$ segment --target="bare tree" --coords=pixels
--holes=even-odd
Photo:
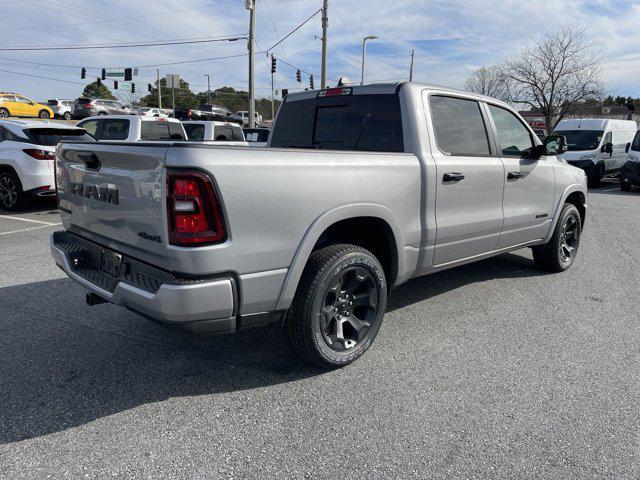
[[[482,67],[476,70],[465,82],[465,90],[474,93],[480,94],[499,99],[504,99],[506,91],[505,86],[504,79],[501,78],[501,70],[497,67],[493,66],[491,67]]]
[[[549,133],[568,114],[575,110],[580,103],[587,100],[601,98],[604,93],[604,85],[601,79],[600,54],[586,38],[584,29],[573,25],[564,25],[556,32],[545,35],[542,39],[535,41],[533,46],[523,50],[518,57],[506,61],[500,68],[500,76],[503,80],[506,94],[506,100],[512,103],[528,105],[545,117],[546,126]]]

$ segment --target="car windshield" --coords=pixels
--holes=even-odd
[[[603,131],[589,130],[563,130],[554,132],[554,134],[566,136],[567,142],[568,150],[573,151],[594,150],[598,148],[604,133]]]
[[[95,140],[84,132],[86,131],[80,129],[30,128],[32,129],[26,129],[25,132],[32,143],[36,145],[49,146],[56,146],[62,139],[71,139],[75,141],[86,142],[91,142]]]

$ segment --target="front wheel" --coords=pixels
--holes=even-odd
[[[306,362],[325,368],[335,368],[349,364],[363,355],[373,342],[381,325],[386,308],[387,286],[384,270],[374,255],[361,247],[345,244],[339,244],[326,247],[313,253],[306,266],[291,307],[285,320],[284,329],[287,340],[294,352]]]
[[[601,163],[594,167],[591,173],[588,177],[588,188],[596,188],[600,186],[603,178],[605,174],[605,170],[604,165]]]
[[[7,118],[10,116],[9,111],[5,108],[0,108],[0,118]]]
[[[63,114],[63,118],[66,120],[70,120],[71,118],[71,114],[70,112],[66,112]]]
[[[574,263],[578,250],[582,231],[581,218],[578,209],[572,204],[565,204],[561,212],[560,217],[551,238],[547,244],[538,246],[532,248],[533,256],[536,265],[542,269],[554,272],[561,272],[567,270]]]

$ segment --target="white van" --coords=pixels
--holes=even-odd
[[[566,136],[568,149],[562,156],[567,162],[584,170],[587,174],[589,187],[598,187],[601,180],[605,175],[619,172],[628,156],[625,150],[628,143],[633,141],[637,128],[636,122],[627,120],[597,119],[569,119],[559,122],[555,129],[554,134]]]

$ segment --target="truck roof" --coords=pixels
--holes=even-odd
[[[602,119],[587,118],[583,119],[566,119],[559,122],[554,131],[573,130],[599,130],[614,129],[620,131],[636,131],[638,128],[636,122],[632,120]]]
[[[450,87],[427,83],[402,81],[404,82],[382,83],[378,83],[363,85],[348,85],[337,87],[331,87],[324,90],[331,90],[335,88],[348,88],[352,90],[352,95],[394,94],[398,92],[400,88],[423,89],[435,90],[459,94],[478,99],[509,107],[506,103],[494,98],[457,89]],[[286,102],[303,100],[317,97],[321,90],[311,90],[307,91],[299,92],[288,94],[284,101]]]
[[[147,117],[136,115],[128,115],[104,115],[87,117],[82,119],[82,121],[91,119],[92,120],[97,119],[101,120],[110,119],[139,119],[142,121],[171,122],[176,123],[180,123],[180,120],[173,118],[157,117],[153,117],[147,116]]]

